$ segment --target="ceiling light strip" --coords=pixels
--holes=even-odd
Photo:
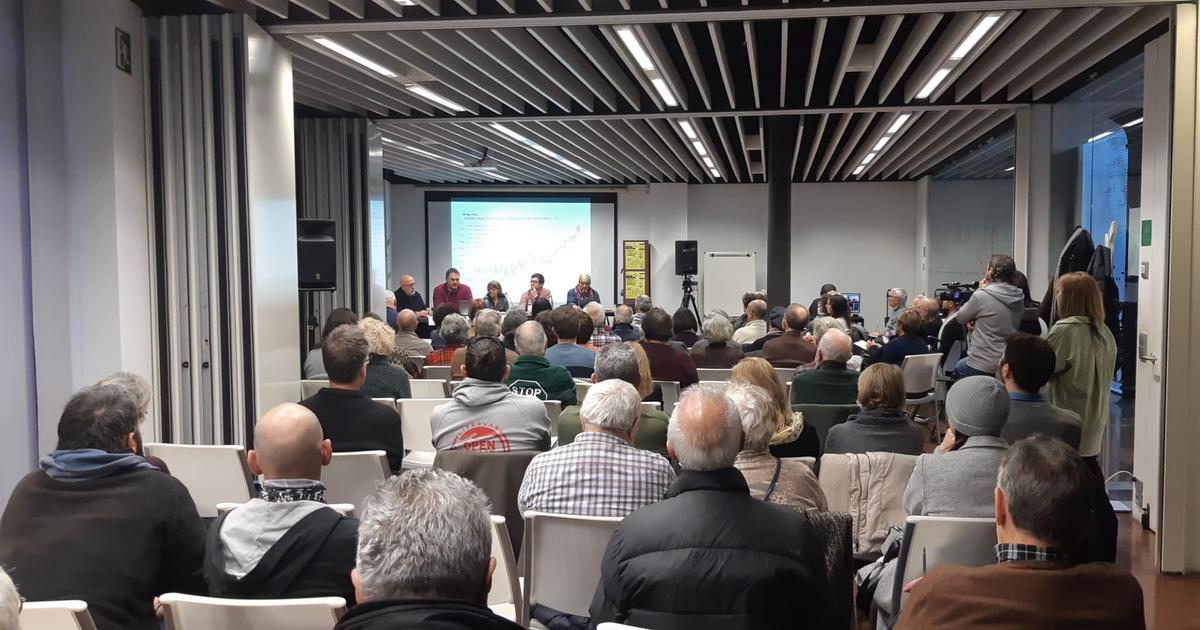
[[[506,126],[499,123],[491,123],[490,127],[548,157],[569,168],[578,172],[591,179],[602,180],[603,178],[580,165],[562,156]]]
[[[395,72],[380,64],[326,37],[313,37],[312,41],[340,55],[345,58],[371,70],[376,73],[386,77],[393,78],[397,76]]]

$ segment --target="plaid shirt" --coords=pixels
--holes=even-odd
[[[450,365],[455,351],[465,346],[459,345],[449,345],[444,348],[435,350],[425,357],[425,366],[436,365]]]
[[[578,435],[573,442],[536,456],[527,469],[518,497],[518,506],[521,512],[534,511],[586,516],[623,517],[639,508],[662,500],[676,476],[668,461],[660,455],[635,448],[616,436],[600,432],[585,432]]]
[[[593,331],[590,344],[598,348],[615,343],[621,343],[622,341],[620,337],[608,330],[598,329]]]
[[[1008,561],[1025,561],[1068,562],[1068,557],[1061,549],[1016,543],[1002,543],[995,546],[995,552],[998,564]]]

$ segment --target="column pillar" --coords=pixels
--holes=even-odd
[[[792,162],[796,142],[798,119],[793,116],[776,116],[767,119],[763,135],[765,148],[766,176],[768,188],[767,239],[767,290],[769,304],[787,306],[791,301],[791,214]]]

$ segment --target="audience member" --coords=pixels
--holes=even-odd
[[[699,325],[697,321],[696,316],[690,309],[680,308],[672,316],[673,335],[671,341],[678,342],[690,349],[703,338],[697,332]]]
[[[1105,324],[1105,312],[1099,285],[1087,272],[1072,272],[1059,277],[1056,283],[1056,321],[1049,332],[1047,339],[1053,348],[1056,358],[1056,370],[1044,389],[1046,400],[1054,406],[1076,413],[1081,419],[1080,453],[1088,467],[1103,484],[1105,479],[1098,460],[1105,431],[1109,423],[1110,386],[1116,366],[1117,348],[1111,332]],[[1104,501],[1095,504],[1096,516],[1093,526],[1092,560],[1115,561],[1117,529],[1117,521],[1110,502]]]
[[[23,606],[23,600],[17,591],[11,579],[4,570],[0,567],[0,630],[20,630],[20,616]]]
[[[327,338],[323,348],[323,357],[329,376],[329,386],[321,389],[314,395],[300,402],[318,417],[324,436],[331,440],[334,452],[377,450],[386,451],[391,471],[399,471],[405,454],[399,416],[393,407],[376,402],[361,391],[367,375],[369,351],[368,341],[362,331],[355,326],[344,325],[337,328]]]
[[[769,442],[771,454],[777,457],[819,457],[820,453],[819,439],[814,429],[805,425],[802,414],[791,409],[785,387],[779,380],[773,367],[764,359],[757,357],[747,357],[734,366],[727,382],[731,385],[753,385],[768,393],[772,404],[771,417],[774,424],[774,430]]]
[[[925,433],[919,426],[908,421],[905,412],[906,394],[902,369],[887,362],[868,366],[860,375],[857,382],[858,392],[857,401],[861,411],[849,417],[847,422],[830,427],[826,438],[824,452],[828,454],[881,452],[920,455],[924,452]]]
[[[567,368],[573,377],[584,378],[590,377],[594,368],[595,352],[578,345],[577,340],[580,324],[579,314],[575,307],[568,305],[563,305],[552,310],[551,322],[558,342],[546,350],[545,357],[549,364]]]
[[[699,381],[695,366],[687,352],[668,345],[672,332],[671,317],[661,308],[653,308],[644,318],[642,328],[644,340],[641,344],[648,357],[652,378],[661,381],[677,381],[681,389],[689,387]]]
[[[930,350],[924,336],[925,327],[920,313],[915,308],[903,310],[896,319],[892,339],[882,346],[875,345],[869,350],[866,363],[886,363],[898,366],[902,366],[906,357],[914,355],[928,354]]]
[[[260,599],[342,596],[352,603],[354,592],[349,575],[354,566],[358,519],[343,517],[324,503],[325,486],[321,482],[321,468],[332,461],[332,443],[323,436],[317,417],[303,406],[286,402],[269,410],[255,426],[254,447],[246,455],[251,473],[262,478],[262,495],[218,518],[209,530],[204,571],[211,596]]]
[[[409,377],[405,370],[392,364],[389,359],[394,347],[395,336],[392,329],[382,322],[369,318],[365,318],[357,324],[367,340],[370,357],[368,361],[366,377],[360,390],[363,394],[372,398],[390,398],[395,399],[412,397]]]
[[[756,300],[766,301],[766,291],[751,291],[743,294],[742,299],[743,310],[731,323],[735,331],[746,325],[747,317],[746,311],[750,303]]]
[[[548,299],[539,298],[532,303],[531,310],[531,316],[536,320],[541,313],[551,311],[553,308],[552,302]]]
[[[418,319],[415,313],[409,309],[404,309],[399,312],[396,319],[398,329],[394,336],[393,342],[394,346],[416,356],[424,357],[432,353],[433,349],[429,341],[421,338],[417,335]]]
[[[543,400],[559,400],[564,407],[576,403],[575,383],[569,371],[563,367],[550,365],[544,357],[546,349],[546,334],[540,323],[533,321],[522,323],[517,329],[515,335],[515,343],[519,356],[511,366],[508,376],[504,382],[513,392]]]
[[[636,344],[612,344],[603,348],[597,354],[595,371],[592,377],[594,383],[616,380],[624,381],[634,387],[640,402],[644,396],[639,389],[642,385],[637,351],[641,348]],[[636,432],[632,441],[637,448],[658,453],[666,457],[666,439],[669,417],[663,411],[639,407],[640,411]],[[583,429],[580,406],[574,405],[563,409],[560,415],[558,437],[560,445],[570,444]]]
[[[1023,295],[1023,313],[1022,320],[1018,328],[1019,331],[1039,336],[1043,333],[1039,319],[1040,304],[1032,299],[1032,295],[1029,286],[1028,280],[1025,274],[1018,270],[1014,272],[1012,284],[1021,290]]]
[[[398,312],[397,308],[397,301],[396,294],[388,289],[385,293],[386,322],[393,330],[397,329],[397,324],[396,320]]]
[[[766,320],[768,313],[768,307],[765,301],[756,299],[751,301],[747,306],[745,311],[746,321],[744,326],[735,329],[731,340],[740,346],[748,345],[766,335],[768,331]]]
[[[798,304],[791,304],[785,311],[782,323],[783,334],[766,342],[763,347],[762,357],[776,367],[795,367],[815,360],[816,348],[814,343],[806,339],[803,331],[807,324],[808,312],[804,307]]]
[[[502,316],[497,310],[485,309],[477,314],[475,320],[475,337],[493,337],[502,340]],[[466,346],[456,349],[450,361],[452,380],[458,380],[462,379],[462,367],[465,363],[466,357]],[[506,363],[512,365],[518,358],[518,353],[505,347]]]
[[[512,392],[503,382],[508,376],[510,369],[505,360],[505,352],[501,341],[494,337],[476,337],[467,344],[466,362],[463,368],[464,380],[455,388],[451,401],[435,408],[431,418],[434,446],[439,450],[463,450],[479,452],[546,450],[550,447],[549,421],[544,404],[538,399]]]
[[[622,303],[615,308],[613,322],[612,333],[623,341],[637,341],[641,339],[640,325],[636,329],[633,324],[635,315],[632,308]]]
[[[357,324],[358,318],[354,312],[345,308],[334,308],[327,317],[322,328],[321,340],[323,344],[326,337],[339,326],[346,324]],[[305,360],[303,368],[304,378],[308,379],[323,380],[328,378],[322,359],[321,344],[310,350]]]
[[[919,295],[912,300],[912,307],[921,315],[922,321],[923,336],[931,351],[939,351],[938,340],[943,323],[939,301],[935,298],[923,295]]]
[[[683,469],[664,500],[631,513],[616,527],[601,565],[601,575],[590,611],[592,625],[612,621],[661,629],[791,628],[802,615],[808,627],[832,627],[819,613],[820,607],[811,597],[817,578],[803,556],[817,535],[803,514],[752,497],[743,476],[733,465],[744,439],[736,407],[716,388],[698,387],[686,391],[670,422],[669,448]]]
[[[849,330],[842,320],[827,316],[823,316],[810,321],[810,332],[806,333],[805,338],[807,340],[815,346],[819,347],[820,340],[828,330],[836,328],[849,335]],[[820,365],[815,356],[813,360],[803,364],[797,368],[796,373],[814,370]]]
[[[440,335],[440,328],[446,317],[451,314],[459,314],[459,310],[456,305],[444,304],[433,309],[432,316],[433,325],[430,331],[430,343],[434,350],[445,348],[446,344],[445,340]],[[420,334],[420,329],[417,333]]]
[[[487,497],[473,482],[441,469],[411,471],[383,482],[368,501],[359,529],[356,567],[351,574],[358,603],[341,618],[334,630],[382,630],[396,628],[429,628],[439,630],[520,630],[520,626],[493,613],[486,605],[497,560],[491,557],[492,525]]]
[[[639,380],[636,386],[641,397],[644,402],[655,402],[662,403],[662,395],[661,388],[654,384],[649,359],[641,342],[631,342],[623,344],[633,349],[638,365]]]
[[[84,599],[99,630],[158,630],[153,599],[163,592],[207,593],[202,573],[204,553],[204,528],[188,490],[176,479],[161,472],[141,456],[140,409],[128,389],[118,385],[92,385],[77,392],[68,400],[58,423],[56,449],[41,459],[38,470],[27,474],[14,488],[0,522],[0,564],[29,600]]]
[[[1055,406],[1045,400],[1040,392],[1053,375],[1056,365],[1056,355],[1050,343],[1041,337],[1021,332],[1007,336],[1005,350],[1000,362],[1000,373],[1010,397],[1010,413],[1001,436],[1010,443],[1037,434],[1057,438],[1076,448],[1081,444],[1081,420],[1078,414]]]
[[[518,497],[518,505],[522,513],[532,511],[591,516],[624,517],[635,510],[661,500],[675,478],[675,473],[665,457],[633,447],[639,427],[641,400],[634,386],[620,379],[609,379],[593,385],[578,412],[582,430],[570,442],[534,458],[527,469]],[[621,346],[614,346],[609,355]]]
[[[467,318],[470,324],[470,329],[469,336],[475,336],[474,329],[474,325],[475,319],[479,312],[483,311],[487,308],[483,299],[475,299],[471,301],[468,309]]]
[[[953,300],[945,300],[940,303],[944,316],[942,320],[942,325],[939,330],[937,347],[942,355],[940,365],[945,366],[949,360],[951,368],[956,367],[961,355],[965,357],[967,329],[956,319],[960,304]],[[956,350],[956,343],[959,347]],[[950,355],[955,352],[954,356]]]
[[[538,323],[542,326],[546,339],[546,349],[555,346],[558,340],[553,328],[552,318],[553,319],[552,310],[546,310],[538,314],[534,319]]]
[[[444,346],[435,350],[425,357],[425,366],[451,365],[456,352],[465,346],[470,336],[470,325],[466,317],[455,313],[449,313],[444,318],[439,328],[439,337],[443,340]]]
[[[808,311],[813,318],[820,317],[826,317],[831,315],[825,308],[825,299],[829,294],[837,291],[836,285],[830,283],[826,283],[821,286],[818,298],[814,299],[810,304]]]
[[[494,280],[487,283],[487,293],[484,299],[484,304],[486,308],[497,311],[504,312],[509,310],[509,301],[499,282]]]
[[[955,370],[959,376],[981,375],[992,376],[996,374],[1004,347],[1004,339],[1010,334],[1018,330],[1024,311],[1024,296],[1021,290],[1011,284],[1016,270],[1013,259],[1005,255],[994,255],[991,259],[980,287],[957,312],[956,321],[967,328],[967,353],[958,363]]]
[[[767,320],[767,334],[761,337],[749,344],[743,346],[743,350],[750,356],[762,356],[762,350],[766,344],[778,338],[784,334],[783,326],[783,322],[786,309],[781,306],[775,306],[770,308]]]
[[[620,343],[624,340],[608,328],[604,308],[599,302],[593,302],[586,305],[583,310],[590,318],[593,326],[593,330],[590,340],[590,345],[598,349],[610,344]]]
[[[841,321],[846,327],[851,338],[852,342],[864,341],[868,339],[869,335],[865,327],[860,324],[853,321],[852,314],[848,300],[845,296],[837,293],[830,293],[826,298],[826,308],[832,317]]]
[[[640,331],[644,317],[654,306],[651,298],[647,295],[640,295],[635,298],[634,313],[632,321],[632,326],[636,329]]]
[[[152,390],[150,384],[141,376],[130,372],[120,371],[112,374],[99,381],[96,385],[117,385],[125,388],[134,401],[138,409],[139,429],[145,422],[149,416],[152,399]],[[163,460],[154,456],[149,456],[139,453],[150,463],[164,473],[170,474],[169,468]]]
[[[582,309],[576,309],[576,313],[579,320],[579,329],[576,336],[576,344],[581,347],[593,352],[597,352],[598,348],[592,345],[591,341],[595,328],[595,326],[590,315]],[[588,304],[597,304],[595,302]]]
[[[743,445],[733,464],[743,475],[753,498],[801,510],[828,510],[826,498],[809,466],[795,459],[782,460],[768,450],[771,442],[777,431],[778,406],[767,391],[755,385],[739,384],[730,386],[726,394],[739,413],[744,433]]]
[[[888,336],[896,336],[896,325],[900,314],[908,309],[907,304],[908,296],[906,291],[901,288],[892,288],[887,290],[887,311],[884,320],[884,334]]]
[[[436,307],[445,304],[450,304],[461,310],[461,303],[473,301],[473,295],[470,287],[462,283],[460,272],[452,267],[445,272],[445,281],[434,288],[433,293],[433,306]]]
[[[847,369],[846,365],[852,355],[852,344],[850,336],[839,328],[830,328],[820,337],[816,358],[818,364],[816,369],[797,373],[792,379],[791,404],[855,404],[858,393],[858,372]]]
[[[431,317],[432,313],[421,294],[416,290],[416,283],[414,277],[410,275],[403,275],[401,278],[401,284],[398,290],[394,292],[397,303],[396,307],[398,311],[407,309],[412,311],[416,314],[418,318],[426,318]]]
[[[592,287],[592,280],[590,275],[585,273],[581,273],[578,278],[577,285],[568,291],[565,304],[577,306],[581,308],[592,302],[601,302],[600,294]]]
[[[703,338],[692,347],[691,357],[697,368],[731,368],[745,356],[739,345],[730,343],[734,330],[727,317],[717,316],[708,316],[702,326]]]
[[[502,338],[505,348],[508,350],[516,351],[515,340],[515,333],[517,328],[530,319],[523,310],[514,309],[508,311],[504,316],[501,327]]]
[[[530,289],[522,294],[519,304],[519,309],[536,317],[536,313],[532,312],[534,304],[539,300],[544,300],[548,304],[552,302],[552,293],[544,287],[545,281],[543,274],[539,273],[533,273],[530,278]]]
[[[1060,441],[1029,438],[1013,444],[1000,465],[994,496],[997,540],[995,565],[975,569],[949,565],[933,568],[912,586],[911,595],[901,613],[897,628],[1009,628],[1020,629],[1065,628],[1126,630],[1145,628],[1142,589],[1133,575],[1106,562],[1078,564],[1071,552],[1082,540],[1081,522],[1089,520],[1096,481],[1076,451]]]

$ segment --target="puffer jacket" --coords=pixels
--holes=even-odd
[[[912,455],[878,452],[861,454],[827,454],[822,457],[819,480],[830,511],[850,513],[852,518],[852,542],[856,553],[876,553],[880,551],[891,524],[904,523],[907,516],[903,503],[903,497],[917,458]]]
[[[826,591],[820,558],[827,545],[807,515],[752,498],[742,474],[732,467],[708,472],[682,471],[664,501],[641,508],[626,517],[613,534],[602,562],[600,582],[590,610],[592,626],[610,621],[657,629],[720,630],[792,628],[803,618],[803,627],[826,628],[840,625],[826,611]]]

